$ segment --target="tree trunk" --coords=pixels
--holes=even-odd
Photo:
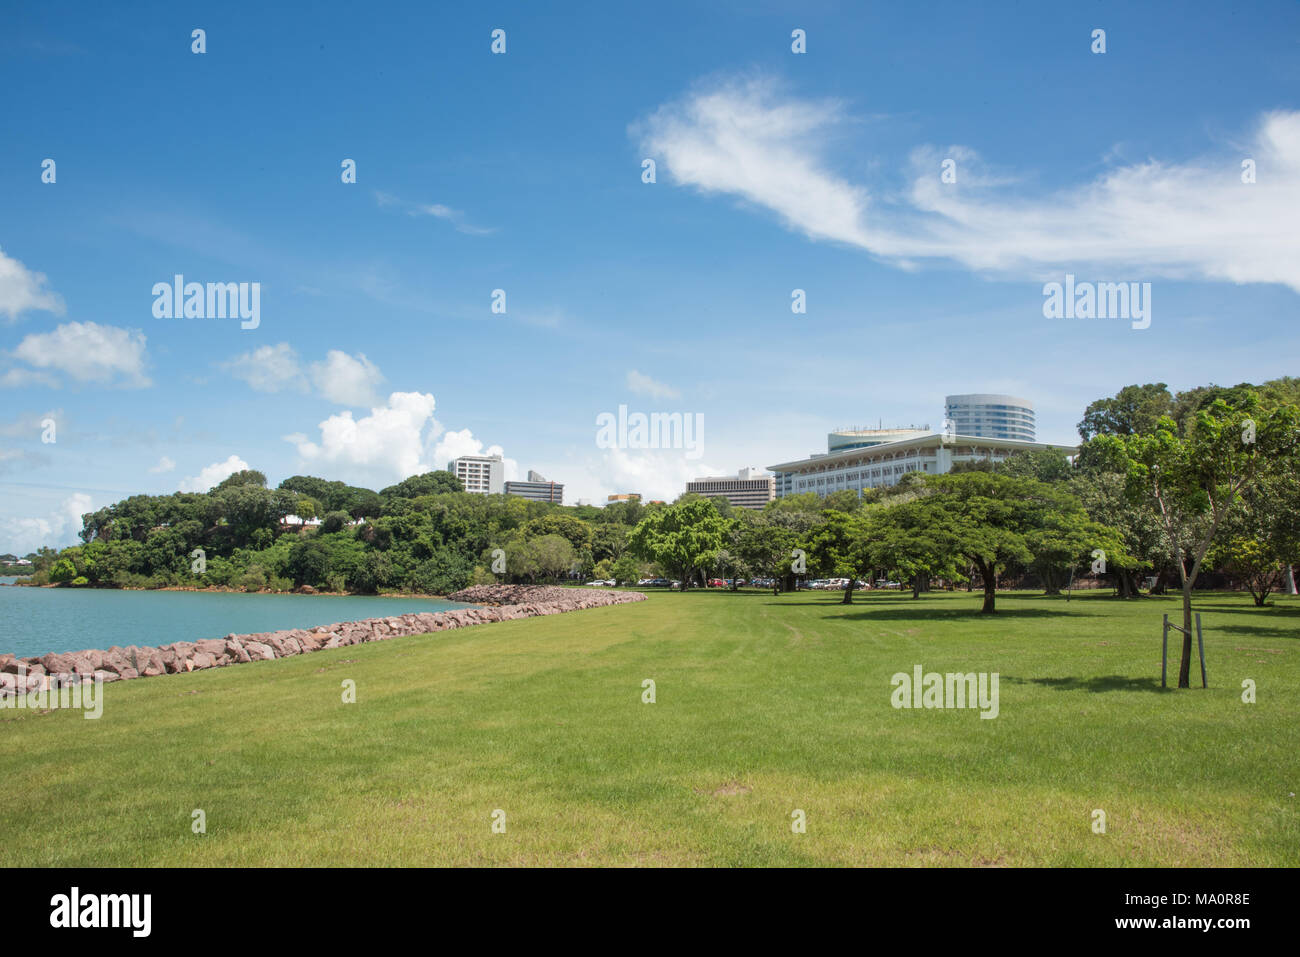
[[[1292,565],[1288,562],[1285,566],[1283,581],[1283,593],[1287,595],[1297,595],[1298,593]]]
[[[919,572],[914,575],[913,579],[912,598],[914,599],[918,599],[921,591],[921,575]]]
[[[1190,688],[1190,672],[1192,648],[1192,638],[1191,634],[1192,624],[1191,595],[1192,582],[1189,578],[1185,578],[1182,589],[1183,619],[1183,638],[1182,653],[1179,670],[1179,688]]]
[[[983,579],[984,589],[984,596],[982,612],[988,614],[995,613],[996,579],[995,569],[991,566],[980,566],[980,571]]]
[[[852,599],[855,582],[855,578],[851,577],[845,590],[844,596],[842,600],[842,604],[852,604]]]

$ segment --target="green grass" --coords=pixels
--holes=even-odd
[[[836,593],[658,593],[639,603],[393,640],[283,660],[107,686],[104,717],[89,722],[78,712],[0,711],[0,865],[43,865],[1274,865],[1300,865],[1300,718],[1300,601],[1281,597],[1262,610],[1240,595],[1198,595],[1205,626],[1210,689],[1159,689],[1160,615],[1177,616],[1176,598],[1119,602],[1101,594],[1065,599],[1000,593],[996,616],[980,616],[978,595],[870,593],[843,607]],[[890,677],[917,664],[929,671],[1000,672],[1000,717],[982,721],[975,710],[894,710]],[[342,680],[356,680],[358,703],[341,703]],[[1244,678],[1257,682],[1258,704],[1241,703]],[[206,811],[207,834],[191,833],[191,811]],[[657,682],[657,704],[641,703],[644,678]],[[505,809],[507,833],[492,834],[490,814]],[[1093,809],[1107,814],[1107,834],[1091,832]],[[807,814],[807,833],[791,833],[794,808]]]

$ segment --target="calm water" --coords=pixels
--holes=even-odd
[[[466,605],[437,599],[358,596],[334,596],[0,587],[0,651],[23,656],[134,644],[151,646],[242,633],[298,628],[414,612],[434,612]],[[15,579],[0,577],[1,584]]]

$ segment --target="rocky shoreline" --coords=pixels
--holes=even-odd
[[[99,679],[106,682],[181,673],[261,660],[269,660],[402,636],[437,632],[487,623],[554,614],[645,600],[644,593],[603,590],[581,590],[548,586],[481,585],[459,591],[447,598],[480,606],[433,613],[423,612],[297,629],[238,635],[151,647],[144,646],[112,647],[106,651],[88,650],[22,658],[0,653],[0,696],[19,695],[63,685]]]

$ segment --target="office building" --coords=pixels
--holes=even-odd
[[[853,448],[769,466],[770,470],[789,478],[789,495],[813,492],[823,497],[833,492],[844,490],[855,491],[893,485],[906,473],[945,474],[958,462],[984,459],[999,462],[1018,452],[1048,448],[1054,448],[1070,456],[1077,453],[1077,447],[1045,444],[1012,439],[931,433],[861,448]]]
[[[929,434],[931,430],[928,425],[919,427],[911,426],[905,428],[877,429],[840,429],[828,433],[827,444],[828,453],[858,448],[865,448]]]
[[[463,484],[467,492],[482,494],[501,494],[504,490],[504,464],[501,456],[466,455],[449,462],[448,468]]]
[[[562,504],[563,496],[563,484],[550,481],[538,473],[530,470],[525,481],[506,481],[503,486],[506,494],[516,495],[530,500],[548,502],[555,504]]]
[[[1036,421],[1032,403],[1026,399],[1000,394],[964,394],[947,396],[945,402],[945,433],[982,438],[1018,440],[1033,443],[1036,437]]]
[[[713,497],[724,497],[734,506],[747,508],[760,509],[775,498],[775,482],[773,476],[765,474],[757,468],[747,468],[739,471],[736,476],[704,477],[687,483],[686,492]]]

